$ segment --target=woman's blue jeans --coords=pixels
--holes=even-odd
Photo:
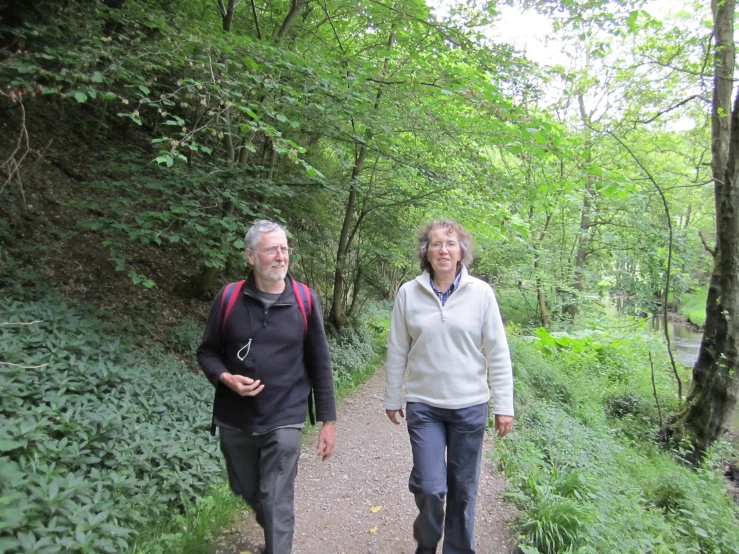
[[[484,434],[487,425],[489,410],[488,403],[460,409],[444,409],[417,402],[408,402],[406,408],[407,427],[409,432],[414,464],[409,481],[409,489],[414,494],[419,513],[414,523],[414,537],[420,547],[434,549],[444,534],[442,554],[475,554],[474,522]],[[443,509],[446,497],[446,515]]]

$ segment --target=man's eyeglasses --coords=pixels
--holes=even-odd
[[[430,250],[441,250],[444,245],[448,251],[455,248],[458,246],[458,243],[454,241],[449,241],[445,243],[439,242],[434,242],[429,245]]]
[[[293,247],[286,247],[272,247],[260,250],[259,252],[268,256],[272,257],[276,256],[279,251],[283,256],[287,256],[293,251]]]

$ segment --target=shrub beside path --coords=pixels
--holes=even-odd
[[[413,496],[408,490],[408,477],[413,462],[405,423],[395,427],[387,418],[382,405],[385,371],[382,367],[368,382],[361,386],[338,407],[336,454],[323,464],[316,455],[314,438],[304,441],[296,484],[295,498],[296,520],[293,554],[414,554],[416,544],[412,537],[412,525],[416,512]],[[476,523],[477,554],[507,554],[511,552],[509,525],[515,517],[515,508],[503,502],[504,480],[494,473],[489,457],[485,454],[479,489]],[[261,532],[252,515],[248,514],[244,522],[224,537],[217,554],[259,553],[263,544]],[[493,440],[489,435],[486,439],[486,452],[493,448]]]

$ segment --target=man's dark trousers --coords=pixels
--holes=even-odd
[[[434,549],[444,533],[443,554],[475,554],[474,529],[475,512],[484,434],[487,425],[489,409],[487,403],[460,409],[446,409],[433,407],[423,403],[409,402],[406,407],[407,423],[413,455],[414,466],[409,481],[409,489],[414,494],[419,513],[414,523],[414,537],[421,548]],[[448,492],[446,518],[444,511],[444,500]]]
[[[280,428],[261,435],[252,435],[233,429],[220,427],[220,445],[226,461],[230,485],[233,492],[242,497],[254,509],[257,521],[264,529],[265,541],[265,554],[290,554],[292,549],[294,526],[294,486],[301,446],[301,430],[296,428]]]

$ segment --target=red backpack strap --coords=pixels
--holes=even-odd
[[[312,312],[312,300],[308,286],[295,280],[292,280],[294,293],[296,297],[303,321],[304,325],[304,336],[307,336],[308,330],[308,317]]]
[[[240,281],[228,284],[224,290],[221,299],[221,325],[220,327],[221,335],[225,334],[226,323],[235,304],[242,291],[245,281]]]

